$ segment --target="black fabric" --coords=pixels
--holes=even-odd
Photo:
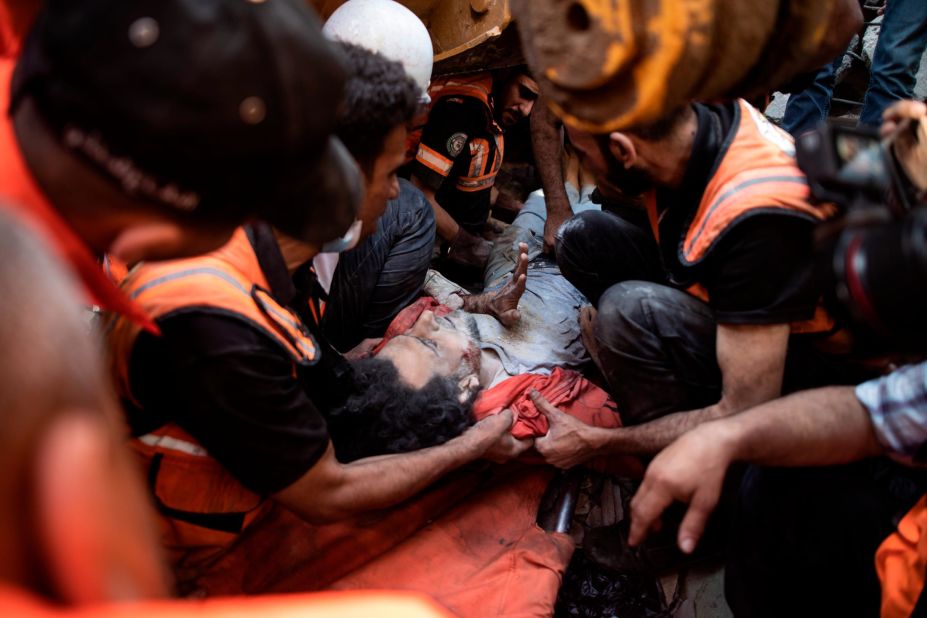
[[[350,350],[365,338],[382,336],[396,315],[420,296],[433,253],[436,225],[433,210],[421,191],[409,182],[401,178],[399,198],[390,201],[373,234],[362,241],[358,247],[341,254],[335,271],[322,324],[324,331],[334,346],[343,351]]]
[[[736,324],[769,324],[804,320],[812,317],[819,294],[812,275],[813,223],[785,213],[756,215],[734,224],[722,237],[701,264],[694,267],[683,266],[679,259],[679,248],[696,213],[705,190],[735,132],[739,109],[736,102],[714,105],[694,104],[698,126],[689,163],[682,184],[676,189],[660,189],[657,194],[658,210],[665,213],[660,220],[661,253],[672,282],[682,287],[698,282],[708,290],[711,304],[718,322]]]
[[[657,188],[657,208],[660,215],[659,223],[661,255],[672,282],[679,287],[686,287],[697,280],[698,271],[682,266],[679,261],[678,250],[689,224],[694,217],[706,188],[719,162],[718,158],[722,152],[725,140],[730,137],[737,112],[736,103],[714,105],[693,104],[698,124],[689,161],[682,182],[678,188]]]
[[[695,297],[669,286],[643,281],[627,281],[609,288],[599,300],[595,334],[599,347],[600,368],[621,411],[623,420],[629,424],[642,423],[676,411],[696,409],[711,405],[720,400],[722,389],[722,377],[716,358],[717,322],[710,307]],[[792,336],[789,341],[783,381],[783,394],[826,385],[857,384],[873,377],[870,369],[849,364],[842,357],[825,354],[816,348],[812,336]]]
[[[631,280],[666,282],[666,277],[661,264],[658,247],[646,222],[636,224],[611,212],[586,211],[573,216],[563,224],[556,234],[555,254],[560,272],[594,305],[598,305],[600,296],[610,287],[619,282]]]
[[[478,98],[454,96],[441,99],[431,110],[427,124],[423,130],[421,143],[454,162],[447,176],[443,177],[417,160],[411,163],[412,173],[426,185],[436,191],[436,200],[459,224],[472,233],[479,233],[486,221],[490,210],[491,188],[471,192],[459,190],[456,185],[459,178],[469,176],[471,161],[470,143],[476,139],[485,140],[489,146],[484,158],[485,174],[489,171],[497,152],[495,138],[489,127],[490,119],[485,105]]]
[[[271,227],[264,223],[253,223],[244,227],[246,234],[261,267],[269,286],[271,294],[277,302],[283,305],[291,305],[297,293],[293,280],[288,271],[285,260],[281,252]]]
[[[134,435],[151,431],[150,425],[174,422],[191,435],[243,485],[261,495],[269,495],[289,486],[309,470],[322,455],[329,441],[324,420],[300,380],[293,376],[293,364],[280,344],[242,319],[210,313],[204,310],[179,313],[157,321],[163,336],[157,337],[145,332],[139,336],[130,360],[130,387],[142,409],[132,406],[128,412],[129,423]]]
[[[848,465],[819,468],[776,469],[749,467],[743,478],[725,568],[725,595],[729,605],[737,617],[824,616],[878,616],[881,596],[874,560],[876,549],[895,529],[895,525],[923,494],[927,485],[924,472],[900,466],[886,460],[869,460]]]
[[[625,422],[629,425],[643,423],[673,412],[704,407],[718,402],[721,396],[722,376],[716,360],[715,345],[717,326],[710,307],[695,297],[666,285],[641,281],[627,281],[610,287],[599,300],[595,331],[600,367]]]
[[[820,294],[813,275],[813,223],[796,217],[769,214],[754,216],[738,224],[720,240],[703,267],[700,280],[708,291],[711,305],[718,323],[741,324],[768,324],[800,321],[812,318]]]
[[[330,213],[336,203],[347,205],[354,196],[358,174],[342,146],[333,146],[332,133],[336,126],[346,71],[341,54],[321,35],[318,16],[303,2],[288,0],[256,9],[249,3],[229,3],[221,0],[121,2],[100,0],[83,3],[44,3],[23,46],[12,87],[12,108],[30,96],[47,124],[69,150],[122,190],[151,204],[160,204],[180,218],[238,223],[255,214],[292,234],[314,242],[322,240],[321,205]]]
[[[129,365],[130,388],[135,400],[123,402],[132,434],[138,437],[172,421],[190,434],[241,483],[261,496],[276,493],[296,481],[312,467],[325,451],[329,438],[322,412],[342,403],[353,377],[349,363],[330,346],[308,311],[308,301],[317,283],[310,270],[298,279],[304,286],[294,285],[271,229],[263,223],[244,228],[277,303],[289,304],[299,314],[306,329],[312,334],[319,349],[314,365],[296,367],[281,344],[242,316],[211,308],[188,307],[157,319],[161,337],[141,332],[132,352]]]

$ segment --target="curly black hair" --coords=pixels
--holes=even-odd
[[[345,98],[336,133],[365,172],[370,173],[375,160],[382,152],[387,135],[397,127],[410,122],[417,111],[420,97],[418,86],[407,74],[400,63],[390,60],[378,53],[350,43],[337,42],[346,56],[349,76],[345,88]]]
[[[435,377],[422,388],[417,390],[402,384],[394,363],[384,359],[371,358],[352,362],[354,370],[354,389],[343,404],[329,412],[326,420],[337,458],[343,463],[370,456],[413,451],[441,444],[459,435],[475,422],[472,411],[473,395],[462,404],[459,399],[456,379]]]

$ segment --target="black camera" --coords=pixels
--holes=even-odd
[[[910,160],[899,161],[896,136],[903,135],[906,145],[916,144],[922,123],[905,123],[891,139],[883,141],[875,130],[827,125],[799,136],[796,141],[797,162],[807,177],[812,194],[817,201],[835,203],[839,212],[837,217],[820,225],[816,233],[817,275],[832,313],[843,323],[850,326],[862,348],[874,351],[927,351],[927,210],[923,203],[923,190],[912,182]]]

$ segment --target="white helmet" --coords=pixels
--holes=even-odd
[[[421,87],[423,103],[429,101],[428,93],[433,63],[433,49],[430,36],[424,24],[411,10],[392,0],[348,0],[335,11],[324,24],[323,31],[330,39],[351,43],[379,53],[389,59],[400,62],[408,75]]]

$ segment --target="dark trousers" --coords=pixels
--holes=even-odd
[[[559,229],[556,251],[558,265],[563,273],[599,310],[595,325],[599,365],[625,421],[630,424],[646,422],[672,412],[711,405],[720,399],[721,377],[715,356],[715,322],[711,309],[704,302],[666,284],[656,244],[651,234],[640,226],[609,212],[587,211],[572,218]]]
[[[744,475],[734,517],[725,570],[725,596],[736,617],[765,617],[878,616],[881,592],[874,561],[876,549],[894,530],[897,523],[927,489],[924,472],[905,468],[886,460],[869,460],[848,465],[823,468],[774,469],[749,467]]]
[[[365,338],[382,336],[392,319],[421,294],[431,257],[435,239],[436,225],[432,208],[422,193],[408,181],[400,178],[400,194],[397,199],[390,201],[384,214],[379,220],[377,230],[357,247],[341,254],[334,276],[323,320],[323,330],[333,345],[341,351],[349,350]]]
[[[717,326],[712,310],[707,304],[683,291],[668,285],[652,235],[641,227],[611,213],[588,211],[575,216],[560,228],[557,244],[557,261],[562,273],[599,308],[595,326],[595,337],[599,346],[599,366],[626,422],[632,424],[646,422],[673,412],[695,409],[714,404],[720,399],[722,375],[717,364],[715,342]],[[853,372],[842,359],[827,356],[816,349],[813,340],[807,336],[790,338],[782,391],[787,392],[829,384],[854,384],[871,377]]]

